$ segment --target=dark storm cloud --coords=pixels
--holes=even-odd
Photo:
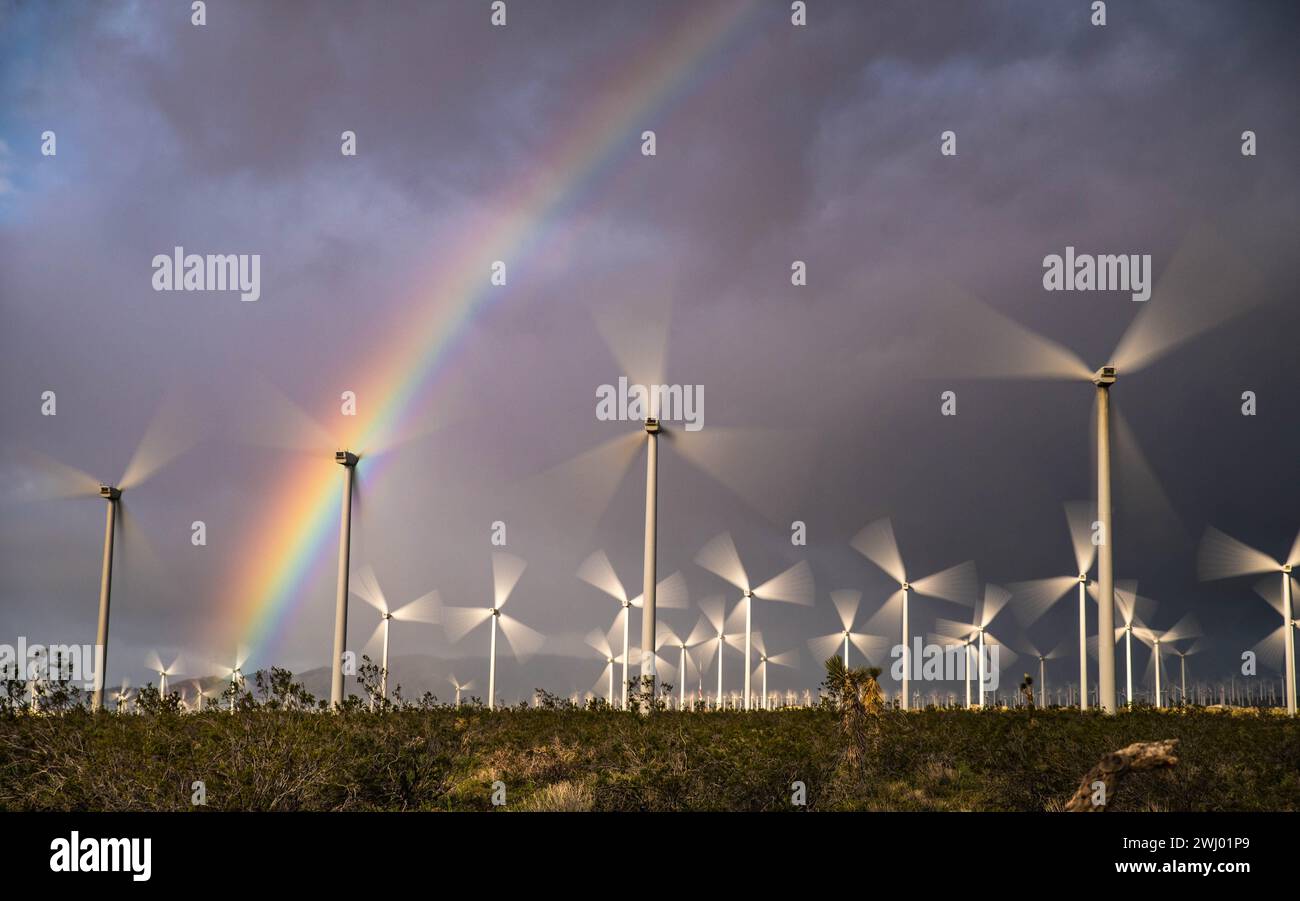
[[[450,603],[480,603],[488,586],[487,524],[505,518],[513,550],[529,560],[515,614],[576,653],[580,634],[613,618],[610,603],[572,577],[583,555],[602,543],[629,584],[639,583],[642,490],[637,463],[597,522],[586,504],[532,493],[533,476],[615,434],[592,418],[595,387],[620,375],[589,310],[633,298],[672,299],[667,380],[706,386],[706,427],[782,426],[793,444],[750,447],[771,473],[742,498],[664,449],[660,569],[684,569],[696,598],[725,587],[689,561],[711,535],[730,528],[756,579],[807,556],[818,574],[820,601],[812,611],[762,607],[769,648],[781,650],[834,627],[827,589],[862,587],[872,610],[891,588],[846,542],[868,518],[892,515],[910,568],[921,574],[972,557],[990,581],[1054,575],[1072,566],[1060,502],[1090,494],[1087,385],[965,381],[936,367],[924,350],[937,333],[965,327],[929,290],[940,277],[1099,363],[1134,316],[1127,296],[1043,293],[1040,261],[1063,247],[1152,254],[1157,278],[1193,223],[1209,219],[1266,273],[1261,307],[1120,385],[1116,396],[1181,519],[1182,537],[1120,493],[1117,567],[1160,601],[1159,626],[1195,606],[1215,631],[1221,665],[1274,627],[1272,612],[1243,585],[1196,585],[1192,543],[1207,521],[1281,555],[1298,528],[1293,449],[1296,206],[1295,11],[1275,4],[1112,4],[1105,29],[1088,25],[1086,3],[1001,4],[813,4],[807,30],[789,28],[783,3],[760,8],[659,108],[623,136],[614,161],[581,187],[511,268],[511,286],[465,336],[443,392],[466,412],[455,427],[410,445],[367,485],[357,547],[401,597],[440,587]],[[212,434],[140,492],[138,517],[157,542],[158,568],[135,565],[113,615],[123,668],[156,642],[216,654],[199,624],[222,595],[285,459],[235,443],[231,426],[259,399],[243,376],[258,371],[321,416],[438,276],[455,239],[511,204],[518,186],[610,91],[627,91],[619,73],[698,12],[699,4],[510,3],[510,27],[492,30],[482,4],[209,4],[209,25],[192,28],[185,5],[7,4],[0,20],[0,179],[0,283],[6,323],[0,407],[8,439],[113,479],[170,384],[195,385]],[[4,558],[0,636],[92,628],[99,508],[62,502],[3,506]],[[149,258],[178,244],[204,252],[262,252],[264,300],[246,306],[220,295],[160,295],[148,290]],[[282,656],[298,667],[323,659],[333,578],[326,564],[307,583]],[[205,517],[215,538],[203,554],[189,553],[187,525]],[[642,126],[658,131],[659,156],[645,161],[635,152]],[[39,418],[34,397],[57,387],[61,415]],[[792,518],[811,526],[806,555],[786,539]],[[1259,133],[1260,156],[1244,160],[1237,149],[1243,129]],[[59,131],[58,162],[38,155],[43,129]],[[938,393],[958,390],[960,415],[939,418]],[[808,288],[789,286],[790,260],[809,262]],[[340,157],[339,132],[357,131],[360,156]],[[1237,415],[1244,389],[1260,395],[1259,417]],[[957,132],[957,157],[939,156],[939,134]],[[799,685],[817,681],[805,649]],[[680,632],[695,614],[666,613]],[[431,631],[415,640],[448,651]]]

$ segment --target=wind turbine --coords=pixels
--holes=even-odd
[[[882,618],[891,617],[894,611],[901,608],[902,653],[903,673],[901,699],[901,709],[909,709],[911,654],[909,631],[909,594],[913,591],[920,595],[932,597],[970,607],[977,591],[978,582],[973,562],[967,561],[916,581],[909,581],[901,556],[890,520],[884,518],[868,524],[850,542],[852,547],[881,569],[901,586],[886,602],[868,624]]]
[[[703,696],[702,683],[704,670],[708,667],[713,655],[720,647],[723,642],[721,634],[717,644],[714,643],[716,628],[708,613],[703,613],[690,634],[683,642],[683,655],[686,666],[695,668],[700,691],[700,700]],[[706,603],[716,606],[721,621],[720,611],[723,605],[722,597],[718,596],[711,599],[706,599]],[[678,678],[684,690],[679,702],[684,705],[685,698],[684,689],[688,677],[684,674]],[[719,669],[719,698],[721,694],[721,663]],[[690,655],[694,649],[694,658]]]
[[[431,591],[395,610],[391,609],[371,565],[366,565],[358,575],[357,584],[351,591],[380,613],[380,621],[367,644],[368,646],[382,630],[381,695],[386,700],[389,669],[390,625],[393,620],[434,624],[440,622],[441,600],[437,591]]]
[[[1080,502],[1066,503],[1065,511],[1076,560],[1076,574],[1017,583],[1010,586],[1014,596],[1024,599],[1017,609],[1023,612],[1023,624],[1028,626],[1038,619],[1054,604],[1076,587],[1078,598],[1078,623],[1080,710],[1087,710],[1087,617],[1088,573],[1096,559],[1097,547],[1093,541],[1091,506]]]
[[[754,647],[759,651],[759,669],[763,702],[761,708],[765,710],[770,709],[767,687],[767,666],[769,662],[775,665],[792,668],[798,666],[798,655],[797,650],[792,650],[779,654],[769,655],[766,651],[761,632],[757,632],[752,635]]]
[[[523,572],[526,565],[522,559],[502,551],[495,551],[492,556],[492,564],[494,588],[493,605],[489,608],[446,607],[443,616],[444,628],[449,640],[455,642],[486,621],[491,620],[491,634],[489,654],[489,687],[488,710],[495,708],[495,669],[498,622],[502,633],[517,659],[522,661],[542,646],[544,636],[515,619],[501,612]]]
[[[130,518],[122,501],[123,492],[136,490],[161,469],[194,445],[200,432],[182,402],[179,394],[173,394],[165,400],[150,422],[120,478],[115,482],[102,482],[83,471],[34,452],[27,452],[20,461],[39,471],[36,495],[47,498],[73,498],[97,496],[107,501],[95,648],[99,656],[91,707],[93,713],[102,710],[108,662],[108,637],[116,527],[120,520],[124,529],[130,529]]]
[[[1156,605],[1154,600],[1137,595],[1137,582],[1129,580],[1117,583],[1114,590],[1115,605],[1123,624],[1113,628],[1110,642],[1102,641],[1100,632],[1097,643],[1099,660],[1101,655],[1099,650],[1109,644],[1113,647],[1122,637],[1125,643],[1125,669],[1126,705],[1131,707],[1133,703],[1132,660],[1132,640],[1134,629],[1145,628],[1142,612],[1150,615]],[[1099,597],[1098,583],[1089,583],[1088,592],[1095,598]]]
[[[1163,708],[1163,694],[1161,685],[1162,667],[1160,652],[1161,645],[1196,637],[1201,634],[1194,613],[1188,612],[1177,624],[1166,631],[1161,632],[1145,627],[1140,627],[1134,630],[1138,638],[1152,648],[1152,656],[1148,667],[1154,669],[1155,699],[1155,707]]]
[[[773,578],[753,588],[730,534],[725,532],[717,536],[702,548],[696,557],[697,564],[728,582],[741,591],[745,620],[745,671],[744,702],[746,710],[752,709],[751,702],[752,603],[754,598],[809,606],[813,603],[814,587],[811,569],[806,561],[800,561]]]
[[[126,706],[129,702],[129,679],[123,678],[119,688],[114,691],[112,698],[115,712],[120,714],[125,712]]]
[[[582,580],[611,596],[620,603],[619,619],[622,623],[622,653],[620,657],[623,667],[622,705],[625,710],[628,704],[629,627],[631,607],[645,608],[647,594],[629,599],[623,583],[618,577],[608,557],[603,550],[598,550],[589,556],[578,569],[577,576]],[[658,598],[658,605],[665,608],[685,609],[689,603],[685,580],[680,572],[675,572],[658,584],[653,594]],[[644,660],[641,675],[646,676]]]
[[[863,593],[853,590],[837,590],[831,592],[830,596],[842,624],[842,630],[810,639],[808,644],[817,661],[826,661],[842,648],[842,656],[845,667],[849,666],[850,643],[856,646],[869,663],[872,658],[888,651],[889,641],[882,637],[853,631],[853,626]]]
[[[160,679],[159,696],[164,700],[167,695],[167,681],[169,676],[179,675],[179,668],[180,659],[178,655],[170,665],[164,665],[160,656],[157,652],[152,652],[148,664],[151,671],[158,674]]]
[[[1280,573],[1282,585],[1280,605],[1274,605],[1283,618],[1282,632],[1287,714],[1295,716],[1297,708],[1294,634],[1289,626],[1295,620],[1293,567],[1300,566],[1300,532],[1296,537],[1285,562],[1281,562],[1210,526],[1203,537],[1198,556],[1198,574],[1202,581],[1269,573]],[[1268,599],[1270,594],[1260,593]]]
[[[455,707],[461,706],[461,700],[462,692],[472,690],[474,686],[473,679],[464,683],[460,683],[457,679],[454,674],[449,676],[449,680],[453,686],[455,691]]]
[[[1047,660],[1059,658],[1065,654],[1069,645],[1068,640],[1059,644],[1049,652],[1043,653],[1030,641],[1025,638],[1024,643],[1039,663],[1039,692],[1040,706],[1050,706],[1048,699],[1045,664]],[[1086,657],[1086,645],[1084,651]]]
[[[229,709],[232,715],[235,711],[236,695],[244,682],[243,666],[247,663],[248,651],[241,645],[236,652],[234,666],[217,665],[218,673],[222,679],[228,682],[231,689],[231,693]]]
[[[1193,229],[1168,262],[1153,293],[1128,326],[1106,364],[1095,370],[1072,351],[977,303],[965,303],[960,327],[948,330],[947,339],[956,343],[937,348],[942,364],[964,359],[974,364],[972,376],[1062,379],[1093,383],[1095,391],[1098,556],[1098,634],[1105,637],[1115,628],[1116,594],[1113,557],[1114,543],[1111,476],[1111,392],[1119,373],[1136,373],[1168,354],[1176,347],[1240,314],[1258,298],[1256,272],[1228,249],[1224,241],[1208,227]],[[1107,714],[1116,712],[1115,649],[1111,641],[1098,641],[1099,704]],[[1141,471],[1146,466],[1122,419],[1117,419],[1117,435],[1133,454]],[[969,339],[973,330],[980,335],[977,342]]]
[[[602,682],[608,682],[607,695],[608,702],[611,707],[615,707],[615,680],[616,664],[622,662],[626,672],[626,650],[622,656],[616,654],[612,647],[610,638],[618,629],[618,619],[627,620],[622,611],[607,634],[597,627],[586,635],[586,643],[601,655],[606,664],[594,688],[599,691]],[[626,628],[623,633],[626,637]]]
[[[964,640],[967,648],[972,644],[976,644],[977,654],[978,707],[983,708],[987,681],[985,645],[986,638],[1000,646],[1004,650],[999,654],[1011,651],[991,633],[990,628],[992,623],[1005,607],[1012,594],[1002,587],[990,583],[985,586],[983,597],[975,607],[970,624],[940,618],[936,622],[936,631],[940,634]],[[971,705],[969,687],[969,664],[965,667],[967,679],[967,705]],[[1010,665],[1010,660],[1000,660],[1000,666]]]

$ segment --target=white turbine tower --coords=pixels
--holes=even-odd
[[[1167,355],[1178,346],[1242,313],[1260,299],[1258,272],[1235,254],[1214,230],[1204,226],[1194,228],[1169,260],[1151,294],[1128,326],[1106,364],[1095,370],[1072,351],[965,297],[953,320],[936,349],[936,361],[952,370],[954,364],[976,377],[1058,379],[1091,382],[1095,387],[1095,403],[1098,547],[1098,635],[1107,636],[1115,627],[1114,533],[1111,483],[1112,389],[1119,373],[1134,374]],[[1117,712],[1115,648],[1107,639],[1098,642],[1100,706],[1108,713]],[[1131,473],[1149,478],[1150,473],[1124,421],[1115,415],[1115,435],[1128,453]]]
[[[1173,648],[1175,654],[1179,657],[1180,665],[1180,703],[1187,704],[1186,658],[1202,652],[1205,648],[1205,642],[1199,639],[1185,649],[1181,650]]]
[[[754,598],[810,606],[814,596],[814,587],[811,569],[806,561],[800,561],[772,579],[753,588],[730,534],[725,532],[712,539],[697,555],[696,563],[728,582],[741,591],[745,622],[745,673],[744,702],[746,710],[752,709],[751,699],[752,603]]]
[[[1074,589],[1077,594],[1080,709],[1087,710],[1087,618],[1088,574],[1096,558],[1097,548],[1093,541],[1093,517],[1091,505],[1078,502],[1065,504],[1066,516],[1076,560],[1076,571],[1073,575],[1027,581],[1010,586],[1014,596],[1021,601],[1016,609],[1021,611],[1023,624],[1028,626],[1046,613],[1048,609]]]
[[[437,591],[430,591],[396,610],[392,610],[371,566],[367,565],[358,573],[356,586],[351,591],[380,613],[380,621],[367,643],[368,647],[382,631],[381,674],[381,697],[388,699],[389,654],[391,621],[398,621],[436,624],[440,621],[441,599]]]
[[[1044,653],[1032,642],[1027,639],[1021,639],[1025,645],[1039,664],[1039,689],[1038,696],[1041,706],[1045,707],[1050,706],[1046,678],[1046,661],[1059,658],[1065,655],[1069,649],[1070,643],[1067,639],[1048,652]],[[1086,645],[1083,651],[1086,657]]]
[[[824,662],[840,651],[845,667],[850,666],[850,645],[855,645],[869,663],[875,658],[887,653],[890,646],[889,639],[852,630],[862,596],[861,592],[853,590],[837,590],[831,592],[830,597],[840,619],[842,630],[810,639],[807,644],[818,662]]]
[[[793,649],[779,654],[768,655],[761,632],[754,632],[753,637],[753,643],[759,654],[759,663],[758,667],[762,694],[762,710],[770,709],[769,696],[767,688],[767,663],[790,668],[798,667],[798,651]]]
[[[1295,651],[1294,633],[1289,626],[1296,620],[1294,603],[1295,581],[1292,575],[1293,568],[1300,567],[1300,532],[1296,537],[1285,561],[1281,562],[1214,528],[1208,528],[1201,543],[1198,559],[1198,576],[1205,581],[1242,576],[1275,573],[1281,576],[1280,605],[1275,604],[1283,619],[1281,629],[1284,661],[1286,706],[1288,715],[1295,716],[1297,709]],[[1261,593],[1268,600],[1272,593],[1267,588]]]
[[[579,579],[606,593],[620,603],[619,615],[623,634],[621,659],[623,667],[622,707],[626,708],[628,703],[628,684],[630,608],[635,607],[644,609],[647,597],[644,593],[634,598],[629,598],[623,583],[618,577],[605,551],[598,550],[589,556],[579,568],[577,574]],[[689,604],[688,594],[684,577],[678,571],[658,583],[654,592],[659,607],[674,609],[685,609]],[[642,676],[646,675],[644,659],[642,665]]]
[[[700,602],[702,615],[710,630],[707,639],[701,644],[701,669],[706,669],[710,658],[716,652],[718,665],[715,704],[716,709],[722,709],[724,705],[723,680],[723,650],[728,640],[725,622],[725,599],[721,596],[710,596]]]
[[[495,679],[496,645],[498,626],[517,659],[524,660],[541,647],[544,636],[501,611],[521,576],[526,565],[521,559],[500,550],[492,554],[492,564],[494,588],[493,605],[488,608],[445,607],[443,614],[444,627],[448,640],[456,642],[483,623],[491,619],[491,634],[489,652],[489,687],[488,710],[495,708]]]
[[[902,655],[903,673],[901,697],[901,709],[909,709],[911,658],[909,619],[909,596],[911,592],[967,606],[972,606],[978,589],[978,580],[973,562],[967,561],[921,579],[910,582],[905,569],[890,520],[885,518],[867,525],[851,541],[852,547],[881,569],[901,586],[886,602],[868,624],[891,618],[897,612],[901,611]]]

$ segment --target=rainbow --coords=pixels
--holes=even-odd
[[[553,153],[506,196],[516,199],[507,213],[467,231],[446,258],[458,261],[455,269],[438,273],[437,283],[406,306],[410,315],[400,320],[365,372],[363,397],[381,397],[383,401],[361,425],[354,448],[378,447],[393,438],[407,415],[419,406],[454,358],[458,343],[476,317],[502,292],[489,286],[484,260],[499,258],[515,263],[535,248],[550,225],[565,215],[619,160],[632,157],[642,128],[689,90],[714,60],[744,32],[758,4],[748,1],[698,5],[665,39],[639,48],[621,74],[594,103],[580,108],[576,125],[555,129],[560,139]],[[279,647],[287,624],[304,599],[304,584],[334,546],[340,512],[341,480],[338,467],[325,458],[319,464],[295,465],[278,485],[244,558],[251,561],[234,583],[235,616],[222,612],[223,631],[231,629],[256,658]]]

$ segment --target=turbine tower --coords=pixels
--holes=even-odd
[[[973,612],[972,622],[968,624],[940,618],[936,622],[936,633],[963,640],[967,648],[974,643],[977,649],[977,691],[978,699],[975,706],[982,708],[988,680],[986,668],[985,640],[998,644],[1001,649],[1000,654],[1011,654],[1008,660],[999,659],[1000,668],[1010,665],[1016,655],[991,633],[990,629],[993,622],[1002,611],[1012,596],[1006,589],[990,583],[986,585],[983,596]],[[967,705],[971,704],[968,684]]]
[[[1256,589],[1277,608],[1284,622],[1281,627],[1284,662],[1286,707],[1288,715],[1295,716],[1297,710],[1295,653],[1294,634],[1290,626],[1295,620],[1293,567],[1300,566],[1300,532],[1296,537],[1285,562],[1279,561],[1210,526],[1203,537],[1198,556],[1198,575],[1203,581],[1241,576],[1274,573],[1281,574],[1281,585],[1280,605],[1272,601],[1272,592],[1265,586]]]
[[[348,606],[351,510],[355,472],[359,457],[344,448],[335,452],[335,462],[344,468],[344,474],[340,526],[337,588],[331,678],[331,690],[330,703],[331,709],[336,709],[343,703],[343,658],[346,648],[347,610]]]
[[[766,710],[770,709],[769,697],[767,687],[767,666],[769,662],[775,665],[793,668],[798,665],[798,654],[796,649],[779,654],[769,655],[766,651],[761,631],[753,634],[753,643],[759,654],[759,670],[762,698],[762,709]]]
[[[909,622],[909,595],[913,591],[920,595],[932,597],[969,607],[973,604],[977,590],[977,578],[973,562],[968,561],[913,582],[908,579],[890,520],[885,518],[871,523],[862,529],[851,541],[851,546],[895,580],[900,587],[886,602],[868,624],[882,618],[888,618],[901,607],[902,655],[903,672],[901,696],[901,709],[909,709],[911,657]]]
[[[370,645],[382,630],[381,683],[381,697],[388,699],[389,654],[391,622],[395,620],[435,624],[440,621],[441,601],[438,591],[431,591],[395,610],[391,609],[371,565],[367,564],[358,574],[357,584],[351,591],[380,613],[380,621],[366,645]]]
[[[744,641],[745,665],[744,706],[746,710],[752,709],[751,691],[752,647],[752,605],[755,598],[808,606],[813,602],[814,587],[811,569],[806,561],[800,561],[775,577],[753,589],[730,533],[724,532],[717,536],[702,548],[696,557],[697,564],[730,583],[741,591],[745,622]]]

